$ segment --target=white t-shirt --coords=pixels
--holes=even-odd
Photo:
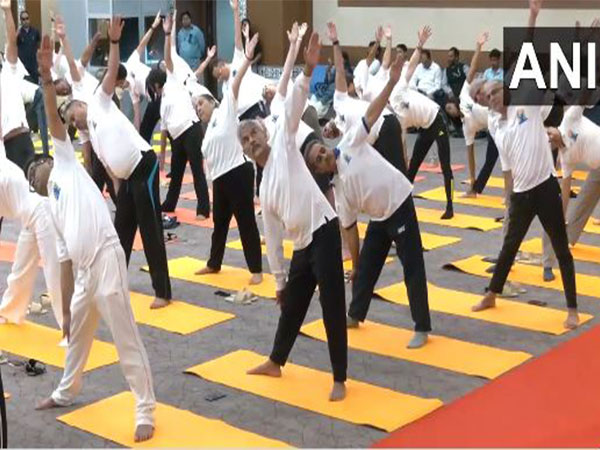
[[[173,71],[176,75],[178,80],[183,84],[192,98],[192,100],[202,95],[212,95],[212,93],[203,85],[199,83],[194,72],[186,61],[178,55],[173,47],[172,51]]]
[[[501,127],[501,133],[496,132],[496,136],[500,142],[498,149],[500,154],[504,161],[503,168],[512,172],[513,182],[513,191],[517,193],[527,191],[541,184],[555,173],[550,146],[543,122],[550,112],[551,106],[508,106],[506,121]]]
[[[562,122],[559,129],[566,147],[560,151],[563,172],[565,176],[569,176],[573,173],[578,163],[583,163],[593,170],[600,167],[600,127],[587,118],[583,116],[583,107],[579,106],[570,106],[565,112]]]
[[[25,79],[21,79],[21,93],[22,99],[24,104],[28,104],[33,102],[37,91],[39,86]]]
[[[51,73],[53,81],[62,78],[66,78],[70,70],[68,62],[66,57],[61,51],[58,53],[53,53],[53,66],[51,70]]]
[[[459,98],[460,102],[460,110],[463,115],[463,132],[465,140],[467,146],[474,144],[475,137],[478,132],[487,128],[488,122],[488,108],[478,104],[469,96],[470,84],[466,81],[465,81],[461,90]]]
[[[490,109],[488,116],[488,130],[499,152],[499,158],[501,166],[503,172],[507,172],[511,170],[508,162],[506,159],[506,152],[500,150],[502,143],[502,135],[504,128],[506,124],[506,120],[502,118],[501,114],[497,113]]]
[[[370,76],[377,74],[381,66],[381,62],[377,59],[373,60],[370,66],[367,66],[367,62],[366,59],[361,59],[357,64],[353,72],[353,81],[355,88],[357,92],[364,91],[368,83],[368,80]]]
[[[48,192],[53,222],[56,229],[58,243],[57,248],[60,263],[71,260],[77,269],[84,270],[89,268],[102,248],[119,242],[107,205],[96,185],[81,164],[77,161],[73,147],[67,135],[67,141],[62,141],[53,137],[55,151],[54,160],[54,166],[48,181]]]
[[[193,107],[191,98],[188,92],[185,88],[178,74],[167,71],[167,80],[163,87],[160,110],[162,130],[167,130],[173,139],[177,139],[180,136],[195,123],[198,122],[198,117]]]
[[[300,122],[305,103],[308,97],[309,79],[302,74],[297,78],[292,91],[286,98],[284,114],[278,116],[274,132],[270,137],[270,154],[264,169],[260,193],[268,258],[271,271],[276,279],[278,290],[285,286],[285,272],[281,245],[284,228],[293,241],[295,250],[305,249],[312,241],[313,233],[328,221],[336,217],[335,212],[319,188],[307,167],[296,141],[296,131]]]
[[[371,102],[382,92],[386,85],[389,79],[389,68],[387,69],[381,67],[375,75],[369,75],[367,82],[366,89],[363,89],[361,99],[367,102]]]
[[[368,109],[370,104],[365,101],[350,97],[347,93],[341,92],[336,90],[334,94],[333,106],[336,114],[335,122],[338,129],[344,134],[356,121],[360,121],[365,115]],[[368,138],[368,143],[373,145],[379,137],[379,133],[383,124],[385,116],[395,114],[390,109],[386,108],[371,129]]]
[[[338,172],[333,178],[337,211],[339,215],[341,225],[346,228],[351,226],[357,221],[359,213],[364,212],[374,221],[383,221],[389,218],[404,202],[412,191],[412,186],[405,176],[382,157],[372,146],[367,143],[369,132],[363,119],[352,119],[348,130],[338,145],[339,152],[336,158]]]
[[[80,132],[82,143],[90,141],[94,151],[104,166],[108,168],[117,178],[127,180],[135,169],[142,158],[142,152],[149,150],[150,146],[139,134],[133,125],[114,103],[109,95],[108,96],[100,85],[93,96],[89,98],[87,116],[87,122],[88,128],[87,132]]]
[[[249,70],[248,70],[242,80],[239,93],[238,102],[238,116],[243,114],[249,109],[257,103],[262,100],[263,91],[265,86],[271,83],[271,81]],[[242,50],[236,48],[230,66],[230,77],[227,83],[231,83],[237,72],[245,60],[245,56]]]
[[[138,104],[142,98],[146,95],[146,79],[151,70],[148,66],[141,61],[141,57],[137,50],[134,50],[130,56],[124,64],[128,73],[127,80],[129,84],[128,90],[133,104]]]
[[[1,84],[1,89],[2,129],[3,137],[5,137],[12,131],[19,128],[24,128],[29,129],[21,90],[23,80],[16,64],[12,64],[5,60],[0,76]]]
[[[29,226],[34,210],[42,200],[42,197],[35,193],[30,192],[30,188],[22,169],[6,158],[4,145],[3,141],[0,141],[0,217],[20,220],[23,227]]]
[[[222,101],[219,107],[215,109],[207,126],[202,145],[202,153],[206,161],[210,178],[214,181],[221,176],[246,162],[241,145],[238,138],[238,133],[237,103],[231,89],[224,87]]]
[[[390,97],[390,103],[397,115],[403,129],[405,130],[412,127],[427,129],[433,124],[439,112],[440,108],[436,103],[421,93],[410,88],[406,77],[407,73],[408,63],[405,63],[400,79],[394,88]]]
[[[99,80],[84,68],[80,61],[76,59],[76,65],[79,71],[81,79],[77,82],[74,83],[69,70],[65,77],[65,78],[72,87],[72,98],[75,100],[79,100],[87,103],[98,87],[99,89]]]
[[[285,97],[284,99],[278,91],[272,100],[270,108],[271,115],[264,119],[264,123],[269,133],[269,136],[273,136],[275,132],[277,123],[279,116],[285,114]],[[296,134],[296,144],[299,152],[309,135],[315,131],[311,127],[301,120]],[[288,90],[288,93],[293,91],[293,82],[291,86]]]

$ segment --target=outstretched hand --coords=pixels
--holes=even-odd
[[[207,59],[212,59],[216,56],[217,50],[217,49],[216,45],[214,45],[208,49],[207,54]]]
[[[538,15],[540,11],[542,6],[543,0],[529,0],[529,8],[531,13],[536,16]]]
[[[383,33],[384,35],[387,40],[391,40],[392,38],[392,30],[391,25],[387,24],[383,29]]]
[[[230,0],[230,5],[234,11],[237,11],[239,8],[239,0]]]
[[[375,35],[375,39],[377,43],[380,43],[383,37],[383,28],[380,26],[379,25],[376,29]]]
[[[306,33],[308,29],[308,26],[306,22],[304,22],[299,26],[298,35],[298,39],[301,40],[302,40]]]
[[[51,74],[51,70],[53,66],[53,50],[49,35],[44,35],[42,40],[41,45],[37,52],[37,56],[38,68],[40,74],[43,81],[48,81],[52,79]]]
[[[11,7],[11,0],[1,0],[0,3],[0,8],[5,9],[10,9]]]
[[[422,47],[428,40],[431,36],[432,35],[432,31],[430,27],[429,26],[425,26],[419,30],[418,35],[418,45]]]
[[[259,37],[259,33],[255,33],[250,41],[247,42],[246,47],[246,58],[251,61],[254,59],[255,48],[256,48],[258,41]]]
[[[310,38],[307,46],[304,51],[304,58],[306,66],[312,70],[318,64],[320,56],[321,46],[318,33],[313,32]]]
[[[162,20],[161,15],[161,10],[159,10],[156,15],[152,25],[152,29],[156,29],[160,25]]]
[[[481,33],[477,39],[477,45],[480,49],[482,47],[488,42],[489,38],[489,32],[486,31],[486,32]]]
[[[334,22],[327,22],[327,31],[329,40],[333,43],[334,42],[338,40],[337,28]]]
[[[61,41],[65,39],[66,35],[66,26],[62,17],[63,16],[56,16],[55,19],[55,28],[56,34]]]
[[[163,30],[165,34],[171,33],[173,24],[173,16],[170,14],[169,14],[164,18],[163,23]]]
[[[292,26],[291,30],[287,31],[288,41],[289,39],[290,44],[295,44],[298,39],[299,34],[299,30],[298,23],[294,22]]]
[[[108,29],[108,36],[111,41],[119,41],[121,37],[122,31],[124,26],[124,22],[120,15],[116,15],[111,18]]]

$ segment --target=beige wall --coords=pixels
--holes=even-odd
[[[375,27],[379,24],[390,23],[394,32],[394,44],[403,42],[410,47],[415,45],[418,26],[428,24],[434,29],[429,47],[433,49],[446,49],[454,45],[462,50],[472,49],[477,35],[484,30],[491,33],[489,48],[502,46],[502,32],[504,26],[526,26],[528,14],[527,9],[482,9],[454,8],[450,9],[438,8],[384,7],[338,7],[338,0],[313,0],[313,25],[318,32],[325,32],[326,22],[332,20],[336,22],[342,45],[351,46],[365,46],[373,38]],[[573,26],[576,20],[588,23],[600,14],[598,10],[548,9],[541,12],[538,21],[538,26]]]

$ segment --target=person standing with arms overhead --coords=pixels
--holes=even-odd
[[[20,15],[21,26],[19,29],[17,36],[18,56],[22,63],[29,73],[25,78],[34,84],[38,84],[38,68],[36,56],[36,53],[39,47],[41,38],[39,31],[31,26],[30,21],[30,16],[27,10],[23,10]]]
[[[110,49],[107,73],[93,95],[89,97],[87,103],[80,100],[73,100],[64,107],[63,116],[67,124],[76,126],[84,142],[88,140],[92,143],[93,150],[113,179],[118,180],[115,225],[128,262],[130,257],[137,228],[139,228],[156,298],[150,308],[160,308],[168,305],[171,298],[171,286],[169,277],[160,208],[158,170],[158,160],[150,145],[139,135],[134,126],[112,101],[119,65],[119,44],[123,25],[120,17],[116,16],[111,22],[109,28]]]
[[[269,263],[277,283],[276,299],[282,310],[271,355],[267,361],[247,373],[254,375],[281,377],[281,367],[286,363],[308,309],[315,289],[318,284],[333,373],[334,383],[329,399],[333,401],[342,400],[346,394],[345,386],[347,366],[347,332],[345,322],[345,294],[339,226],[335,212],[317,185],[307,167],[296,141],[296,135],[308,96],[310,77],[319,60],[321,46],[318,34],[313,33],[304,52],[305,71],[297,77],[292,91],[286,96],[284,113],[278,117],[274,132],[267,146],[258,145],[256,138],[258,134],[268,134],[263,122],[251,120],[242,122],[239,129],[240,139],[249,156],[259,165],[264,167],[263,188],[260,195]],[[283,227],[289,231],[294,243],[294,250],[287,279],[282,265],[281,232]],[[288,57],[295,58],[295,49],[291,44]]]
[[[179,55],[188,63],[192,70],[196,70],[206,53],[206,43],[203,31],[197,26],[192,23],[191,15],[189,11],[184,11],[181,15],[181,28],[177,34],[177,50]]]
[[[36,409],[41,410],[71,405],[81,389],[83,372],[100,318],[104,319],[112,335],[118,354],[122,371],[135,398],[135,442],[150,440],[154,433],[154,414],[156,403],[148,358],[131,309],[125,257],[105,201],[92,180],[75,156],[74,149],[57,112],[56,95],[50,72],[52,65],[52,48],[49,37],[45,35],[38,57],[50,130],[55,146],[55,165],[47,158],[32,167],[28,175],[31,183],[37,192],[49,198],[51,211],[58,238],[57,245],[60,264],[63,307],[63,335],[69,340],[63,375],[58,386],[51,395],[37,404]],[[113,18],[109,33],[111,41],[119,40],[121,18]]]

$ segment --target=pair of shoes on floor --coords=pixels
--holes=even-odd
[[[544,267],[543,270],[543,278],[544,282],[550,282],[555,280],[555,275],[554,275],[552,267]]]
[[[180,222],[178,222],[176,216],[170,216],[163,214],[162,220],[163,224],[163,229],[167,230],[176,228],[176,227],[180,225]]]

